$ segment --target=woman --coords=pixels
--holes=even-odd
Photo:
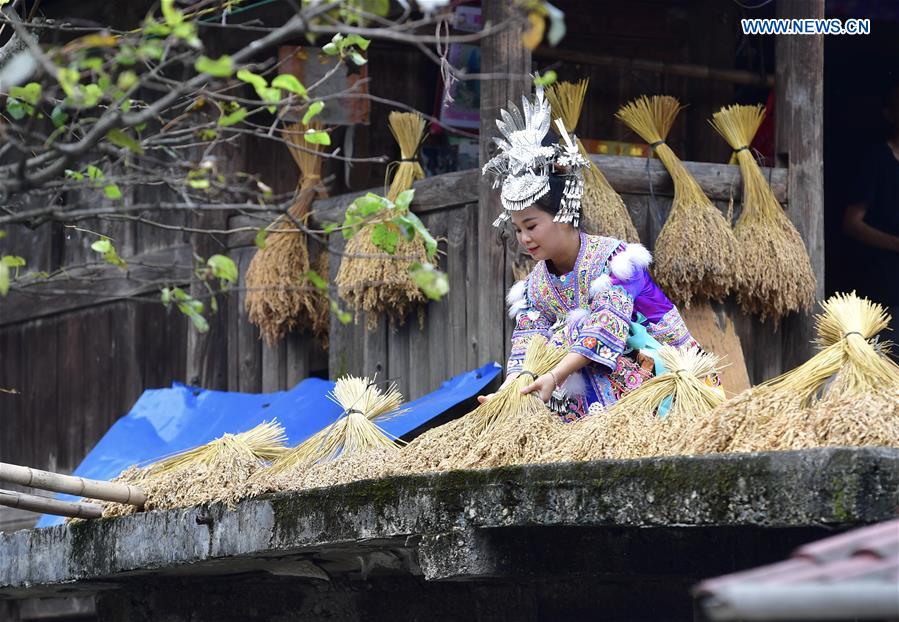
[[[520,374],[527,341],[536,333],[547,337],[554,345],[571,349],[561,362],[523,389],[523,393],[536,393],[566,420],[573,420],[608,406],[652,376],[652,363],[627,344],[636,334],[644,331],[660,342],[678,347],[696,345],[676,308],[653,282],[647,270],[652,257],[641,244],[626,244],[617,239],[588,235],[578,230],[580,198],[583,188],[581,169],[587,165],[559,123],[565,148],[545,144],[549,112],[539,88],[534,104],[524,101],[522,111],[503,112],[503,120],[497,123],[504,138],[496,139],[501,152],[485,166],[485,173],[493,173],[501,186],[504,211],[496,223],[511,219],[518,241],[538,263],[526,278],[511,288],[507,297],[510,315],[516,321],[504,387]],[[482,403],[492,396],[480,396]]]

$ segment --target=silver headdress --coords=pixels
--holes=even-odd
[[[584,187],[582,169],[590,164],[579,152],[575,140],[565,129],[561,119],[556,119],[556,124],[564,144],[543,145],[544,140],[550,128],[551,109],[543,94],[543,87],[538,85],[533,103],[523,96],[521,112],[511,101],[500,113],[501,117],[496,123],[501,135],[493,139],[500,151],[483,166],[482,173],[494,176],[493,188],[501,187],[501,200],[504,210],[493,224],[498,227],[509,218],[509,212],[525,209],[548,193],[550,189],[550,175],[554,172],[564,178],[565,182],[560,208],[553,221],[570,223],[577,227],[580,215],[580,203]]]

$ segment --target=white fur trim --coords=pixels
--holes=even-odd
[[[611,277],[607,274],[603,274],[591,282],[589,293],[591,299],[596,297],[600,292],[608,290],[612,287]]]
[[[509,290],[506,297],[507,304],[509,305],[509,314],[510,318],[515,319],[520,312],[527,308],[526,291],[527,284],[524,279],[515,283]]]
[[[522,299],[515,302],[510,305],[509,310],[509,317],[514,320],[516,319],[519,314],[528,308],[528,304],[526,300]]]
[[[565,396],[584,395],[586,391],[586,385],[583,376],[580,372],[573,373],[566,379],[561,388]]]
[[[610,270],[617,278],[626,281],[632,279],[636,271],[648,267],[652,261],[652,255],[642,244],[636,243],[631,244],[626,244],[625,249],[620,252],[611,259],[610,264]]]
[[[571,325],[575,324],[579,322],[588,316],[590,312],[586,309],[581,308],[577,308],[569,312],[566,318],[566,324]]]

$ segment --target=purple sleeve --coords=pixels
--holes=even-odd
[[[620,285],[634,298],[634,312],[642,314],[650,322],[659,322],[674,306],[664,293],[652,279],[647,269],[643,268],[634,277],[627,281],[622,281],[612,275],[611,279],[613,284]]]

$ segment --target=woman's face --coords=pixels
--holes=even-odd
[[[533,205],[525,209],[512,212],[511,219],[515,228],[517,240],[531,256],[536,261],[551,259],[559,256],[566,241],[563,228],[567,226],[553,221],[553,216]]]

